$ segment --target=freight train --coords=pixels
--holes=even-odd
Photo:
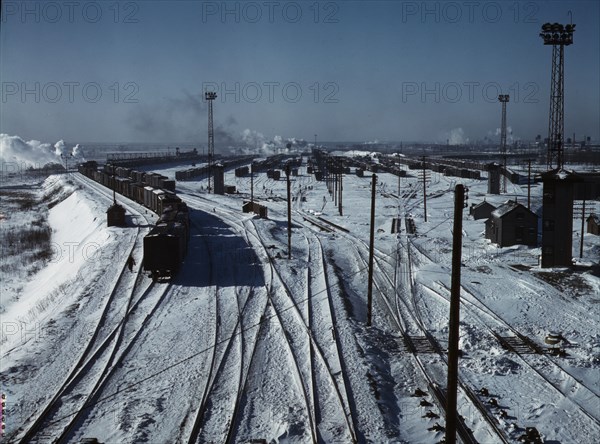
[[[149,272],[153,280],[172,278],[177,272],[186,255],[190,229],[189,214],[187,206],[175,193],[175,181],[156,173],[147,173],[107,164],[100,171],[96,162],[90,161],[79,165],[78,171],[87,177],[148,208],[157,214],[159,218],[156,224],[144,238],[143,245],[144,251],[143,266],[144,270]]]

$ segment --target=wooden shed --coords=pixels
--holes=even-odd
[[[107,226],[125,226],[125,210],[120,204],[115,203],[110,207],[108,208],[107,213]]]
[[[593,234],[596,235],[600,235],[600,216],[596,214],[593,213],[586,219],[587,223],[587,233]]]
[[[490,213],[491,217],[486,222],[486,238],[497,244],[501,247],[505,247],[520,244],[534,247],[537,246],[537,234],[538,216],[520,203],[513,201],[508,201]]]
[[[243,213],[248,213],[252,212],[259,215],[259,217],[266,219],[268,218],[268,208],[264,206],[259,204],[256,202],[244,201],[242,208]]]
[[[483,219],[487,219],[491,217],[491,213],[497,208],[495,206],[484,200],[478,204],[473,204],[470,208],[470,213],[475,220]]]

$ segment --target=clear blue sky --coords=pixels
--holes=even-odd
[[[220,129],[217,142],[224,142],[227,135],[234,137],[247,128],[267,135],[313,139],[315,133],[321,141],[445,141],[451,131],[460,128],[465,139],[476,140],[494,136],[502,115],[497,93],[511,94],[507,120],[516,138],[532,139],[538,134],[547,136],[551,51],[538,35],[544,21],[569,23],[569,9],[577,26],[573,45],[566,48],[565,87],[565,134],[600,139],[600,1],[580,0],[575,2],[479,1],[470,2],[334,1],[208,2],[204,1],[68,2],[37,2],[3,1],[0,45],[2,93],[0,130],[4,133],[50,142],[57,140],[123,142],[206,142],[207,106],[200,100],[203,86],[216,87],[219,97],[215,102],[215,123]]]

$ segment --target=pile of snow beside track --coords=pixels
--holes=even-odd
[[[85,189],[70,190],[64,179],[50,176],[41,188],[61,186],[72,193],[49,210],[48,222],[52,230],[53,258],[25,284],[19,298],[2,294],[5,311],[1,314],[2,328],[0,370],[2,374],[3,390],[11,400],[6,414],[14,419],[7,427],[6,434],[18,427],[44,403],[44,399],[51,395],[78,356],[98,318],[103,302],[111,290],[110,283],[116,279],[128,253],[127,235],[132,228],[106,227],[106,213],[107,203]]]

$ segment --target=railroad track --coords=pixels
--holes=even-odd
[[[313,307],[311,311],[310,324],[312,328],[315,343],[320,344],[321,355],[327,359],[327,364],[331,376],[334,381],[334,385],[337,400],[344,416],[349,433],[351,442],[358,442],[357,432],[359,428],[357,422],[357,418],[352,392],[352,387],[348,378],[348,372],[343,356],[340,338],[335,329],[337,322],[331,291],[332,286],[329,282],[327,264],[320,240],[315,236],[315,246],[317,250],[316,254],[311,253],[309,243],[309,264],[313,264],[315,257],[320,264],[321,273],[311,279],[312,284],[320,276],[321,284],[309,296],[309,306]],[[331,355],[326,357],[324,351],[332,339],[327,334],[332,334],[334,344]],[[324,290],[325,294],[317,297]],[[309,273],[313,270],[311,266]],[[326,307],[324,302],[326,300]]]
[[[115,328],[114,333],[111,337],[116,336],[115,345],[111,350],[110,355],[106,363],[103,367],[99,378],[97,378],[91,389],[88,389],[81,405],[76,411],[68,415],[69,420],[56,442],[59,443],[66,443],[71,441],[75,436],[77,429],[84,421],[89,409],[98,403],[103,389],[128,353],[139,337],[145,330],[146,325],[162,304],[171,286],[170,284],[152,284],[147,291],[138,299],[137,303],[132,304],[130,309],[125,315],[122,322]],[[136,311],[146,300],[150,300],[149,296],[156,287],[158,294],[149,313],[141,319],[133,320],[137,316]],[[117,348],[117,344],[122,344],[123,338],[126,334],[125,331],[129,326],[133,326],[133,330],[129,332],[130,337],[125,347]]]
[[[215,326],[208,374],[199,406],[194,418],[191,432],[187,439],[187,443],[216,441],[225,442],[233,438],[233,431],[250,365],[244,362],[251,362],[257,340],[251,342],[249,355],[245,357],[246,331],[244,319],[248,307],[254,293],[253,288],[249,289],[248,294],[244,297],[241,290],[235,287],[235,319],[230,319],[234,316],[227,313],[226,309],[232,298],[228,301],[223,300],[228,296],[223,288],[220,293],[217,285],[215,288]],[[259,319],[265,316],[266,307],[266,297],[259,312]],[[222,408],[228,409],[231,414],[224,418]],[[232,365],[237,368],[237,378],[232,375]],[[250,319],[249,325],[253,326],[257,323],[256,319]],[[213,411],[219,412],[219,416],[212,415]],[[221,354],[217,349],[222,349]]]
[[[308,418],[309,432],[312,442],[318,442],[318,432],[316,421],[314,398],[312,394],[312,372],[303,367],[300,363],[305,356],[307,351],[310,353],[310,338],[303,334],[298,334],[298,329],[305,325],[300,312],[293,297],[269,255],[267,248],[252,221],[246,226],[248,234],[252,233],[262,250],[262,256],[268,258],[271,272],[271,277],[268,289],[269,302],[274,314],[271,318],[276,321],[283,333],[284,342],[293,363],[292,367],[305,405]]]
[[[479,312],[493,321],[498,324],[499,328],[511,332],[513,336],[529,350],[537,354],[543,354],[543,349],[513,327],[479,298],[474,294],[477,293],[470,289],[465,284],[461,284],[461,295],[470,297],[470,299],[462,297],[461,301],[466,307]],[[563,368],[557,361],[544,353],[544,359],[559,369],[575,382],[583,387],[590,395],[590,399],[593,395],[597,398],[598,394],[588,387],[580,380]],[[502,346],[510,346],[510,337],[509,340],[488,328],[486,324],[482,320],[482,324]],[[416,248],[417,252],[429,261],[433,262],[432,258],[421,248]],[[438,291],[429,286],[421,284],[440,297],[448,299]],[[447,291],[450,291],[445,284],[439,282],[437,283]],[[538,371],[544,371],[545,366],[538,366]],[[520,354],[529,354],[524,348]],[[598,415],[593,418],[598,421]],[[518,347],[513,351],[519,352]],[[410,242],[415,247],[417,245]]]
[[[306,384],[307,377],[299,362],[303,354],[299,354],[295,348],[297,344],[292,345],[288,335],[292,335],[282,319],[289,307],[277,308],[282,303],[278,300],[277,289],[281,288],[281,278],[272,263],[266,246],[256,231],[252,223],[246,224],[239,222],[239,213],[227,209],[219,208],[219,215],[226,220],[232,226],[236,227],[247,239],[249,243],[259,250],[263,264],[269,264],[267,269],[271,270],[269,284],[265,283],[269,305],[265,304],[265,310],[260,318],[273,320],[285,334],[279,335],[284,339],[283,343],[289,354],[295,379],[298,383],[299,389],[309,420],[309,434],[313,442],[317,442],[317,433],[312,414],[314,410],[310,401],[309,389]],[[212,204],[208,199],[197,196],[188,196],[189,201],[193,204],[211,212]],[[238,413],[241,408],[240,403],[242,396],[237,396],[237,402],[231,411],[235,412],[230,422],[233,426],[238,420]],[[243,377],[245,391],[249,374]],[[304,337],[304,343],[306,349],[308,343]],[[252,363],[254,352],[249,360]],[[273,311],[271,315],[267,315],[269,310]],[[228,440],[232,438],[228,432]],[[255,239],[253,243],[250,239]]]
[[[470,290],[461,285],[461,304],[467,311],[467,315],[472,316],[488,335],[493,338],[504,348],[511,350],[519,358],[521,363],[548,384],[566,400],[574,405],[575,410],[592,423],[591,427],[600,427],[597,410],[597,395],[580,381],[560,366],[555,360],[543,352],[541,347],[518,331],[498,315]],[[418,284],[425,288],[449,305],[450,290],[446,285],[438,281],[437,283],[440,288],[436,289],[422,282]],[[588,402],[584,404],[568,394],[567,390],[571,390],[575,387],[579,391],[585,392],[585,396],[579,396]],[[562,377],[560,381],[554,381],[552,368],[558,371]],[[427,254],[420,249],[414,249],[422,256],[430,260]],[[516,430],[504,430],[504,434],[508,435],[516,433]],[[414,311],[419,312],[418,304],[413,299]],[[489,407],[484,406],[485,410],[489,412],[489,416],[494,417]],[[469,396],[478,399],[479,397],[471,390]],[[498,331],[510,332],[509,336],[499,334]],[[490,323],[497,325],[496,329],[490,328]],[[495,426],[499,428],[499,424]]]
[[[447,366],[447,359],[446,352],[439,347],[436,340],[428,330],[417,301],[418,295],[418,291],[414,281],[414,276],[412,268],[413,256],[410,239],[407,235],[406,239],[407,259],[406,264],[408,268],[407,272],[409,277],[410,297],[412,307],[412,311],[416,320],[428,341],[434,347],[436,352]],[[508,443],[510,439],[507,434],[499,425],[497,420],[485,406],[481,401],[472,388],[473,384],[465,380],[464,376],[459,375],[458,382],[458,386],[463,393],[476,408],[500,440],[505,443]],[[458,432],[463,438],[475,439],[472,435],[466,428],[463,421],[459,421],[458,426]],[[445,396],[441,393],[436,394],[442,403],[443,400],[445,411]],[[407,303],[407,308],[410,309]]]
[[[375,254],[374,266],[380,271],[375,273],[373,283],[382,303],[384,309],[403,337],[426,384],[429,388],[438,407],[441,412],[445,412],[445,394],[441,388],[445,386],[447,360],[445,353],[427,330],[423,328],[423,322],[412,311],[405,298],[412,298],[411,275],[408,269],[399,274],[409,278],[402,287],[408,287],[410,293],[403,295],[394,289],[393,283],[389,277],[390,272],[381,266],[382,262],[391,267],[391,263],[386,253],[379,251]],[[488,431],[489,436],[495,436],[503,442],[508,443],[507,438],[497,426],[497,422],[479,401],[473,392],[461,378],[459,385],[465,396],[493,431]],[[419,335],[423,342],[428,344],[427,351],[439,357],[440,364],[436,366],[430,359],[425,364],[418,353],[420,346],[415,346],[414,335]],[[457,431],[462,441],[468,443],[477,443],[476,439],[463,420],[459,420]],[[364,241],[352,237],[352,244],[365,267],[368,268],[368,262],[365,251],[368,247]],[[392,303],[384,296],[388,294],[394,294],[394,302]],[[358,248],[361,243],[363,248]]]
[[[311,248],[311,241],[307,237],[307,255],[306,262],[310,264],[307,270],[307,292],[301,300],[294,298],[294,293],[285,282],[278,271],[274,261],[270,262],[279,279],[281,285],[285,288],[289,301],[282,305],[284,311],[290,310],[296,313],[296,321],[302,321],[310,342],[309,353],[311,372],[310,376],[314,409],[313,416],[318,428],[319,424],[325,421],[331,421],[331,415],[321,407],[323,395],[333,390],[335,401],[344,418],[345,428],[349,431],[345,442],[357,442],[356,423],[351,401],[352,397],[349,393],[350,384],[346,377],[346,373],[335,327],[329,282],[326,274],[324,254],[318,237],[314,236],[315,242]],[[325,319],[331,327],[323,332],[321,322],[315,322],[315,315],[321,320]],[[331,346],[333,341],[334,347],[328,358],[326,348]],[[304,316],[299,307],[304,302],[306,312]],[[328,386],[323,386],[323,379],[329,380]],[[317,371],[325,376],[316,376]],[[321,433],[319,440],[324,440]],[[321,265],[314,267],[315,262]]]
[[[461,289],[461,300],[463,307],[469,310],[470,314],[476,318],[480,324],[489,335],[497,340],[500,345],[504,346],[508,344],[510,348],[520,359],[523,364],[534,372],[563,397],[575,405],[580,414],[584,416],[600,429],[600,413],[597,409],[598,405],[597,396],[591,389],[564,369],[556,360],[547,355],[544,350],[505,321],[462,284]],[[585,392],[584,398],[589,401],[585,405],[570,395],[563,386],[571,390],[574,386],[579,391]],[[495,323],[499,329],[512,333],[512,338],[516,338],[516,345],[511,345],[510,338],[501,335],[489,326],[490,321]],[[431,287],[421,284],[440,297],[447,301],[448,297]],[[555,381],[552,375],[552,368],[559,372],[562,378],[561,382]],[[444,284],[438,283],[446,292],[450,292]],[[482,318],[488,318],[488,323]]]
[[[90,402],[91,397],[114,363],[115,356],[122,339],[123,326],[128,316],[153,287],[152,283],[143,291],[139,292],[142,276],[141,272],[137,272],[132,286],[126,264],[123,264],[117,280],[108,296],[93,332],[78,360],[68,373],[63,382],[35,419],[29,418],[34,421],[26,430],[22,428],[16,431],[14,439],[18,439],[22,442],[27,442],[37,435],[43,430],[42,434],[53,436],[58,435],[59,442],[72,430],[81,412]],[[140,230],[136,227],[136,239],[129,251],[130,255],[140,241]],[[118,320],[118,311],[114,308],[125,305],[124,318]],[[121,292],[127,294],[124,304],[119,305],[117,301]],[[82,394],[74,396],[72,394],[81,391],[81,385],[86,385],[83,380],[87,379],[87,387]],[[100,361],[104,357],[104,364],[101,370],[92,371]],[[107,193],[95,187],[91,187],[107,198]],[[69,413],[62,412],[63,406],[72,407]],[[89,185],[86,181],[74,175],[83,185]],[[49,430],[59,428],[54,433]],[[129,207],[131,211],[138,212],[133,208]],[[139,294],[136,301],[136,289]],[[68,405],[69,397],[72,402]]]
[[[252,220],[240,224],[238,214],[221,208],[219,212],[219,216],[225,216],[230,224],[239,226],[239,231],[245,235],[249,243],[259,250],[263,263],[270,265],[270,282],[267,289],[272,313],[270,318],[275,320],[283,332],[288,351],[293,358],[296,377],[302,389],[313,442],[322,442],[323,438],[320,434],[319,423],[321,419],[332,420],[328,410],[332,408],[329,398],[327,412],[321,408],[319,394],[328,393],[330,399],[333,392],[336,406],[342,413],[348,434],[346,439],[350,442],[357,442],[354,419],[346,387],[347,381],[339,380],[342,359],[339,349],[327,359],[323,340],[319,342],[315,336],[315,329],[312,329],[316,298],[311,293],[311,280],[320,276],[325,281],[325,274],[317,275],[313,269],[308,269],[306,291],[299,299],[296,292],[292,291],[284,281],[276,263],[270,256],[265,242],[261,237]],[[310,362],[304,368],[300,363],[307,354]],[[328,283],[324,283],[327,294],[317,298],[323,300],[328,299]],[[323,316],[325,312],[323,307],[319,307],[319,315]],[[334,341],[329,330],[329,345]],[[337,365],[330,363],[335,357],[338,361]],[[310,259],[310,242],[306,239],[309,246],[307,250]],[[322,256],[322,251],[313,246],[313,250],[319,251]],[[306,308],[301,311],[301,304]],[[234,410],[240,410],[237,405]],[[206,202],[201,203],[206,206]]]

